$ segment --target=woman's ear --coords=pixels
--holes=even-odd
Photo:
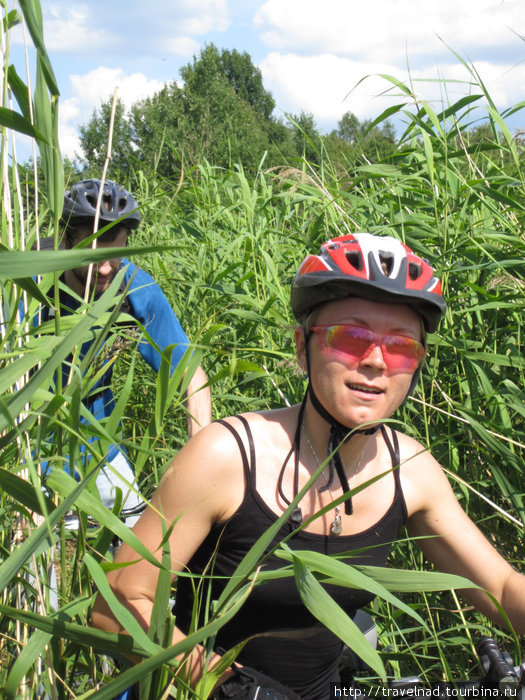
[[[307,372],[306,348],[305,329],[300,326],[296,326],[294,333],[294,337],[296,348],[296,357],[300,368],[303,372]]]

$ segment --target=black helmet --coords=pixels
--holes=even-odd
[[[141,220],[137,202],[130,193],[121,186],[109,179],[104,182],[99,212],[99,220],[105,224],[117,221],[131,229],[137,228]],[[74,224],[77,220],[94,219],[97,211],[97,205],[101,183],[99,179],[92,178],[78,182],[65,192],[62,220],[65,225]]]
[[[292,310],[300,324],[315,307],[325,302],[350,296],[354,296],[387,303],[402,303],[412,306],[424,321],[425,329],[430,332],[435,331],[447,307],[442,296],[440,282],[429,263],[415,254],[399,240],[386,236],[378,236],[367,233],[355,233],[332,239],[322,244],[320,255],[308,255],[302,263],[292,284],[291,293]]]

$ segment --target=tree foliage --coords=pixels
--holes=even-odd
[[[264,88],[261,72],[253,63],[248,53],[235,50],[220,50],[211,43],[180,70],[181,84],[170,82],[154,95],[135,103],[127,113],[120,100],[115,111],[112,154],[109,175],[117,179],[125,179],[125,175],[140,162],[140,167],[168,178],[179,177],[181,169],[205,161],[226,169],[239,162],[247,172],[255,172],[263,158],[268,166],[288,164],[305,159],[318,165],[325,155],[346,166],[355,162],[364,151],[368,160],[378,160],[391,152],[395,144],[393,128],[388,122],[381,127],[371,127],[371,121],[360,122],[352,113],[347,113],[339,123],[339,129],[328,136],[322,136],[311,113],[289,116],[286,124],[274,116],[275,102],[270,92]],[[107,101],[94,111],[88,123],[81,127],[80,140],[87,173],[100,172],[106,156],[112,102]]]
[[[107,155],[112,105],[112,99],[102,103],[99,109],[94,109],[91,118],[86,124],[80,127],[80,134],[79,138],[84,157],[93,173],[99,173],[103,167]],[[134,130],[126,112],[124,104],[118,98],[115,109],[111,154],[111,167],[113,176],[118,180],[121,174],[127,173],[136,162],[135,152],[136,146]]]
[[[313,163],[319,162],[320,152],[321,136],[315,122],[314,115],[303,110],[298,116],[289,118],[292,129],[292,141],[298,155]]]
[[[240,53],[236,50],[219,50],[212,44],[203,49],[198,59],[194,58],[193,63],[182,68],[180,72],[186,88],[190,94],[213,94],[213,85],[220,83],[234,91],[238,98],[249,105],[263,120],[270,120],[275,104],[271,93],[264,89],[261,71],[253,65],[251,58],[247,52]]]
[[[368,163],[392,162],[398,144],[393,123],[385,118],[359,120],[350,110],[342,116],[336,129],[324,135],[319,131],[313,114],[303,111],[296,115],[287,115],[286,123],[274,116],[275,102],[270,92],[264,88],[261,71],[254,65],[248,53],[218,48],[211,43],[180,70],[181,82],[169,82],[153,96],[137,101],[128,112],[121,101],[117,101],[113,127],[112,154],[108,176],[127,182],[129,172],[139,169],[165,177],[179,179],[181,171],[205,162],[226,169],[238,164],[247,172],[256,173],[263,159],[267,167],[299,164],[305,159],[314,167],[328,162],[339,172],[353,172],[356,167]],[[84,161],[84,173],[88,175],[100,174],[106,157],[112,104],[109,100],[92,113],[90,120],[80,128],[80,139]],[[498,132],[493,125],[483,122],[471,125],[463,134],[464,144],[451,134],[456,149],[467,145],[474,160],[490,149],[500,153]],[[518,139],[517,146],[522,148],[522,140]]]
[[[274,149],[274,138],[284,139],[287,135],[272,116],[275,103],[270,93],[264,88],[260,70],[254,66],[249,55],[235,50],[221,50],[211,44],[180,71],[183,83],[169,82],[154,96],[138,101],[127,114],[121,102],[117,104],[113,134],[113,154],[109,173],[114,176],[129,170],[130,165],[140,160],[143,167],[154,170],[165,177],[177,176],[183,163],[190,166],[205,159],[219,166],[228,167],[235,162],[242,162],[249,169],[255,169],[265,151]],[[89,122],[81,128],[81,144],[84,157],[91,169],[101,167],[105,159],[111,109],[109,100],[94,112]]]
[[[333,160],[345,163],[350,166],[360,161],[377,162],[382,162],[394,153],[397,141],[393,124],[387,120],[380,126],[373,126],[373,120],[367,119],[361,121],[351,112],[346,112],[338,122],[338,129],[331,132],[325,139],[325,145]]]
[[[172,83],[153,96],[134,105],[132,112],[133,125],[145,164],[158,170],[162,175],[170,177],[177,174],[182,162],[192,165],[204,159],[224,167],[241,160],[248,167],[257,167],[258,161],[268,145],[267,118],[262,111],[274,106],[271,95],[262,88],[262,78],[247,55],[234,51],[221,53],[212,45],[203,49],[199,58],[180,70],[184,83],[182,88]]]

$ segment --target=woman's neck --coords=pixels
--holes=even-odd
[[[315,409],[308,399],[303,416],[303,434],[304,442],[321,464],[329,458],[328,447],[331,430],[331,426]],[[341,457],[347,473],[356,470],[356,466],[361,460],[360,469],[366,461],[363,457],[364,453],[374,435],[359,432],[353,434],[351,438],[345,441],[339,448]],[[359,426],[348,426],[348,434],[354,429]]]

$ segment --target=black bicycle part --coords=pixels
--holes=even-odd
[[[396,697],[414,697],[420,694],[427,695],[429,690],[433,699],[449,699],[456,695],[460,697],[480,697],[477,691],[484,689],[496,690],[500,695],[516,698],[520,689],[525,687],[525,663],[515,666],[509,653],[501,650],[496,641],[489,637],[483,637],[477,645],[477,651],[485,676],[465,680],[432,682],[428,686],[417,676],[409,676],[388,681],[388,689],[395,691]],[[362,697],[369,696],[364,680],[361,684],[357,678],[352,683],[355,698],[360,694],[358,689],[363,689]]]
[[[505,694],[506,689],[513,691],[522,685],[523,680],[520,667],[515,668],[509,653],[501,650],[495,640],[490,637],[483,637],[477,645],[477,652],[484,671],[488,680],[496,684],[499,690]]]
[[[213,693],[210,700],[301,700],[300,696],[274,679],[261,672],[248,666],[241,667],[236,664],[232,666],[235,672],[233,676],[221,684]]]

